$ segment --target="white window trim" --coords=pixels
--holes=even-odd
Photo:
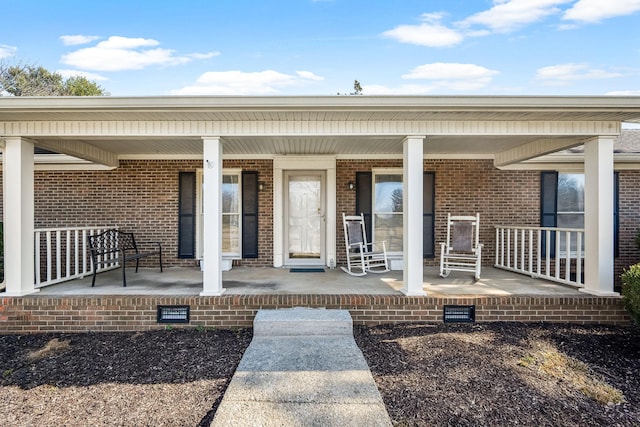
[[[198,213],[196,220],[196,259],[203,259],[203,196],[202,192],[203,186],[203,169],[196,169],[196,202]],[[242,259],[242,183],[242,168],[223,168],[222,175],[238,175],[239,195],[238,193],[239,200],[238,204],[239,208],[239,235],[240,233],[239,249],[239,253],[227,252],[223,252],[222,255],[223,259]]]
[[[372,192],[372,213],[371,218],[372,228],[371,233],[372,239],[372,243],[376,242],[375,241],[375,223],[376,213],[375,209],[376,203],[376,193],[375,189],[376,177],[378,175],[399,175],[402,181],[403,179],[403,168],[371,168],[372,178]],[[387,255],[391,257],[403,257],[403,251],[388,251]],[[404,222],[404,211],[401,213],[396,213],[398,212],[391,213],[397,215],[401,215]]]

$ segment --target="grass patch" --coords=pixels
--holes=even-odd
[[[589,398],[604,405],[613,405],[625,402],[624,394],[619,390],[596,378],[590,373],[587,365],[582,362],[563,353],[559,352],[553,348],[545,348],[530,354],[528,354],[519,359],[518,365],[527,368],[535,370],[553,378],[566,382]]]

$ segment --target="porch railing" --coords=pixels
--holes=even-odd
[[[35,287],[39,288],[83,277],[94,272],[87,247],[87,236],[98,234],[112,227],[73,227],[71,228],[50,228],[36,229],[34,238],[35,248]],[[115,262],[100,268],[100,272],[118,267],[119,263]]]
[[[545,227],[506,226],[496,226],[496,252],[495,267],[531,276],[578,287],[584,287],[583,271],[584,253],[584,229]]]

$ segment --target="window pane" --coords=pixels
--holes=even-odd
[[[584,214],[567,214],[559,213],[557,217],[557,228],[584,228]]]
[[[558,224],[558,228],[577,228],[581,229],[584,228],[584,214],[561,214],[559,213],[557,217]],[[560,250],[562,254],[566,251],[566,232],[559,232],[555,234],[560,240]],[[571,251],[575,253],[577,246],[577,237],[576,233],[570,233],[570,245]],[[584,254],[584,235],[582,239],[581,250]]]
[[[381,215],[377,214],[374,219],[375,226],[374,233],[374,242],[386,241],[386,249],[390,252],[401,252],[403,249],[403,218],[402,214],[385,214]]]
[[[403,194],[402,175],[398,174],[392,174],[382,175],[375,175],[375,201],[374,212],[402,212],[403,206]]]
[[[564,174],[562,173],[558,175],[558,212],[584,212],[584,174]],[[558,222],[558,227],[562,226]]]
[[[239,215],[222,215],[222,253],[231,253],[235,254],[239,253],[240,249],[239,219]]]
[[[223,213],[239,213],[239,182],[238,175],[223,175],[222,184],[222,201]]]

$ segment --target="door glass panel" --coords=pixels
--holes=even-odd
[[[322,216],[321,193],[321,181],[319,176],[289,176],[288,187],[288,211],[288,251],[290,259],[319,259],[321,255],[321,238]]]

